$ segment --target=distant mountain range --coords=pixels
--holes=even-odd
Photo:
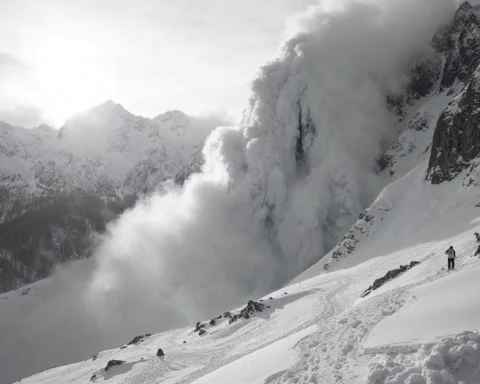
[[[99,197],[120,197],[126,195],[147,193],[160,186],[165,180],[174,180],[184,167],[189,167],[202,147],[206,136],[217,126],[226,123],[220,119],[191,117],[179,111],[170,111],[151,119],[135,116],[113,101],[108,101],[92,109],[69,119],[59,131],[44,124],[31,130],[0,123],[0,186],[18,195],[46,192],[87,192]]]
[[[211,131],[218,126],[227,124],[226,119],[207,117],[191,117],[179,111],[169,111],[152,119],[136,116],[124,109],[121,105],[109,100],[86,112],[79,114],[68,120],[60,130],[44,125],[31,129],[27,129],[0,122],[0,292],[16,288],[24,284],[47,276],[58,262],[87,257],[92,249],[92,233],[103,232],[107,223],[133,204],[138,197],[162,188],[166,181],[181,184],[193,172],[199,171],[203,162],[202,150],[204,141]]]

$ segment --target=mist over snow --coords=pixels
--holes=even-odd
[[[284,45],[278,58],[262,67],[252,84],[252,93],[241,123],[235,127],[220,127],[210,136],[204,149],[206,160],[203,173],[192,177],[181,190],[173,189],[165,196],[154,196],[140,203],[110,227],[93,258],[74,268],[64,268],[53,278],[51,291],[60,292],[55,299],[46,299],[22,314],[13,329],[25,340],[10,346],[9,356],[15,357],[23,346],[22,359],[64,362],[83,357],[101,347],[112,347],[137,333],[154,332],[199,321],[280,286],[320,259],[348,229],[362,210],[375,199],[383,185],[376,173],[376,161],[398,133],[397,119],[388,112],[385,102],[387,94],[401,92],[406,84],[405,72],[420,58],[429,54],[431,37],[437,28],[451,18],[455,9],[454,0],[347,0],[323,2],[295,18],[289,25],[292,36]],[[25,346],[26,339],[30,345],[42,345],[42,352]],[[56,334],[54,343],[46,342],[45,337]]]

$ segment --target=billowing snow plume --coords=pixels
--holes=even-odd
[[[125,215],[111,230],[98,252],[98,268],[90,291],[101,308],[109,308],[108,313],[134,313],[133,318],[124,314],[125,323],[134,324],[137,311],[159,314],[153,324],[166,325],[167,313],[189,321],[209,315],[280,285],[322,257],[349,227],[358,215],[376,196],[382,186],[375,172],[376,160],[398,132],[397,121],[387,110],[386,95],[401,92],[406,84],[405,72],[419,59],[429,54],[431,37],[440,24],[448,21],[455,8],[451,0],[427,0],[353,1],[323,2],[296,19],[296,35],[286,42],[279,58],[263,67],[254,81],[248,109],[240,126],[219,129],[210,137],[204,150],[206,161],[204,173],[191,179],[182,191],[152,198]]]
[[[32,344],[44,340],[36,336],[52,329],[51,317],[62,311],[62,330],[78,344],[66,343],[63,351],[71,351],[70,359],[79,358],[72,349],[85,350],[85,346],[122,342],[137,333],[154,332],[176,325],[193,323],[279,286],[323,256],[349,227],[358,215],[375,197],[382,185],[375,172],[376,160],[398,131],[396,120],[388,111],[385,102],[387,94],[399,92],[406,86],[405,73],[419,58],[429,54],[429,42],[436,28],[454,14],[454,0],[337,0],[322,3],[296,19],[290,28],[296,34],[285,43],[279,58],[263,67],[254,81],[248,108],[239,127],[219,128],[210,137],[204,149],[206,160],[203,174],[193,176],[182,190],[151,198],[124,215],[110,230],[96,254],[96,267],[85,289],[68,286],[69,278],[63,278],[62,300],[41,313],[33,334],[26,321],[22,332]],[[69,318],[80,314],[82,320],[87,312],[94,320],[73,321],[69,331]],[[76,298],[79,291],[85,292],[84,307]],[[61,341],[60,335],[55,340],[56,348]]]

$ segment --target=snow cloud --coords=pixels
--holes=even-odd
[[[454,3],[449,0],[431,0],[419,2],[415,0],[361,1],[348,0],[343,2],[324,2],[294,19],[295,35],[285,43],[280,58],[262,67],[253,83],[248,108],[240,126],[219,128],[210,137],[204,149],[206,160],[203,174],[194,176],[181,190],[148,199],[126,214],[110,229],[96,255],[98,265],[87,296],[93,305],[116,317],[119,329],[130,329],[142,324],[138,331],[165,328],[180,324],[194,323],[278,287],[321,258],[349,228],[359,214],[377,195],[382,185],[376,174],[376,160],[398,132],[397,120],[388,112],[385,102],[387,94],[399,92],[405,87],[405,73],[418,58],[430,52],[430,41],[435,30],[453,15]]]
[[[174,190],[163,196],[153,196],[122,216],[110,229],[96,253],[94,270],[86,287],[71,289],[71,297],[83,293],[81,300],[70,298],[66,301],[78,303],[77,309],[63,312],[63,323],[79,313],[94,320],[84,322],[90,331],[78,338],[81,345],[109,346],[110,341],[122,342],[137,333],[154,332],[180,325],[192,324],[278,287],[322,257],[348,229],[358,215],[376,196],[382,185],[376,174],[376,160],[398,131],[397,121],[387,110],[385,100],[387,94],[401,91],[405,85],[405,73],[419,57],[429,54],[429,44],[434,31],[454,14],[454,0],[345,0],[341,1],[324,1],[289,22],[291,38],[285,42],[280,57],[261,68],[253,83],[248,108],[239,126],[218,128],[210,137],[204,149],[206,160],[203,173],[192,177],[182,190]],[[56,311],[53,307],[37,324],[37,333]],[[78,335],[77,322],[73,321],[70,333]],[[69,344],[64,347],[70,351],[79,347]]]

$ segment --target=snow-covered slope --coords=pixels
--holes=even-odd
[[[5,123],[0,123],[0,186],[10,189],[15,195],[45,191],[56,192],[84,191],[99,197],[110,197],[151,192],[167,180],[175,180],[177,173],[185,167],[190,166],[208,134],[219,125],[226,123],[219,118],[202,118],[188,116],[179,111],[171,111],[152,119],[135,116],[113,101],[108,101],[88,111],[80,114],[67,121],[59,131],[44,125],[30,130],[11,126]]]
[[[328,273],[324,271],[322,262],[308,270],[288,286],[263,298],[266,309],[231,324],[224,317],[211,326],[206,318],[206,333],[200,336],[194,326],[144,338],[142,342],[98,353],[96,357],[64,367],[56,368],[25,379],[22,383],[167,383],[336,383],[361,384],[407,383],[456,384],[460,380],[468,384],[480,383],[480,333],[475,333],[480,327],[479,295],[480,260],[474,253],[478,246],[474,234],[480,227],[476,205],[480,200],[480,191],[476,187],[462,185],[461,177],[438,187],[425,181],[427,163],[423,162],[412,171],[387,187],[374,204],[388,203],[391,209],[384,213],[382,226],[362,241],[350,257],[339,260]],[[421,261],[418,265],[361,299],[361,293],[387,271],[414,260]],[[456,271],[447,273],[445,249],[451,244],[455,246],[458,255]],[[0,304],[4,306],[22,299],[21,292],[11,292]],[[105,371],[109,360],[120,360],[125,363]],[[42,286],[28,294],[33,297],[42,295]],[[159,347],[166,354],[162,357],[155,356]],[[126,343],[136,335],[125,335]]]
[[[263,239],[267,237],[283,269],[237,269],[230,275],[239,281],[249,271],[248,283],[255,286],[254,278],[291,273],[313,263],[325,249],[334,248],[325,258],[295,278],[289,285],[246,306],[263,309],[233,321],[240,309],[177,330],[141,337],[134,342],[105,351],[81,349],[84,361],[49,370],[21,381],[29,383],[250,383],[447,384],[480,383],[480,316],[478,306],[480,267],[475,232],[479,231],[480,175],[476,165],[479,152],[476,116],[477,82],[478,9],[464,3],[457,12],[452,23],[434,37],[434,51],[413,50],[428,55],[403,57],[404,40],[396,39],[380,53],[371,47],[350,57],[343,51],[355,48],[357,31],[330,29],[327,17],[317,38],[332,34],[333,42],[346,33],[351,40],[343,49],[318,50],[317,40],[302,36],[288,43],[281,58],[263,68],[254,84],[250,107],[240,127],[218,131],[206,149],[218,157],[216,162],[207,158],[207,175],[212,178],[240,201],[231,212],[223,194],[221,205],[235,224],[252,212],[252,232],[260,222]],[[60,347],[41,361],[36,352],[28,350],[29,342],[40,340],[29,325],[45,308],[30,309],[26,300],[33,304],[46,297],[51,309],[58,294],[48,281],[34,285],[27,295],[17,291],[3,295],[4,330],[0,337],[8,340],[0,355],[9,378],[31,373],[47,364],[62,364],[72,360]],[[194,277],[201,282],[184,288],[173,275],[178,306],[201,295],[201,306],[226,293],[202,276],[216,277],[209,260],[195,250]],[[119,264],[130,273],[111,275],[131,284],[139,270],[142,282],[151,277],[148,270],[139,267],[148,260],[137,254],[132,263]],[[175,226],[174,240],[166,248],[183,270],[190,260],[176,248],[182,229]],[[417,64],[409,73],[410,82],[398,96],[392,84],[405,77],[404,66],[415,58]],[[445,251],[450,244],[458,250],[457,270],[447,273]],[[172,270],[164,263],[158,290],[150,296],[162,299]],[[224,231],[214,224],[199,235],[242,235],[235,225]],[[123,243],[114,249],[118,259],[126,260],[136,249]],[[227,270],[229,262],[238,267],[249,259],[216,258],[218,252],[211,258]],[[24,314],[21,336],[7,334],[20,316],[7,316],[13,312]],[[383,143],[395,141],[380,162],[382,172],[375,168]],[[133,285],[131,290],[118,290],[135,298],[151,294]],[[351,68],[349,59],[364,59],[378,53],[371,63]],[[212,241],[224,253],[235,253],[241,250]],[[199,295],[182,296],[176,292],[186,290],[198,287]],[[197,227],[189,224],[187,230],[194,247]],[[379,30],[362,29],[376,44]],[[384,108],[386,92],[388,106],[397,113],[397,122]],[[127,342],[137,335],[114,335],[114,339]],[[15,363],[17,355],[32,363],[19,367]],[[129,318],[145,316],[143,312],[121,313]],[[115,290],[107,299],[122,301]],[[106,266],[117,267],[113,259],[104,259]],[[326,65],[326,71],[316,66],[315,58]],[[348,230],[346,237],[335,246],[338,236]],[[242,286],[233,280],[227,290]],[[397,17],[387,18],[389,29]],[[387,184],[377,195],[378,183]],[[146,251],[157,244],[151,238]],[[368,294],[370,287],[385,283]],[[366,208],[349,230],[359,212]],[[204,245],[202,253],[212,249]],[[157,356],[160,347],[165,356]]]
[[[414,69],[413,84],[417,82],[423,85],[423,92],[412,92],[410,88],[400,103],[403,126],[400,134],[381,159],[382,174],[387,183],[402,177],[419,164],[427,161],[428,167],[424,177],[436,184],[443,181],[452,179],[464,170],[470,170],[462,176],[464,185],[478,185],[478,158],[480,150],[476,121],[478,98],[480,90],[478,78],[480,59],[480,6],[473,7],[466,3],[458,9],[450,26],[435,34],[432,41],[436,51],[432,59]],[[335,248],[331,256],[324,259],[324,268],[327,269],[338,260],[349,255],[363,238],[367,237],[383,225],[383,218],[393,208],[390,201],[378,200],[360,215],[357,221]]]

